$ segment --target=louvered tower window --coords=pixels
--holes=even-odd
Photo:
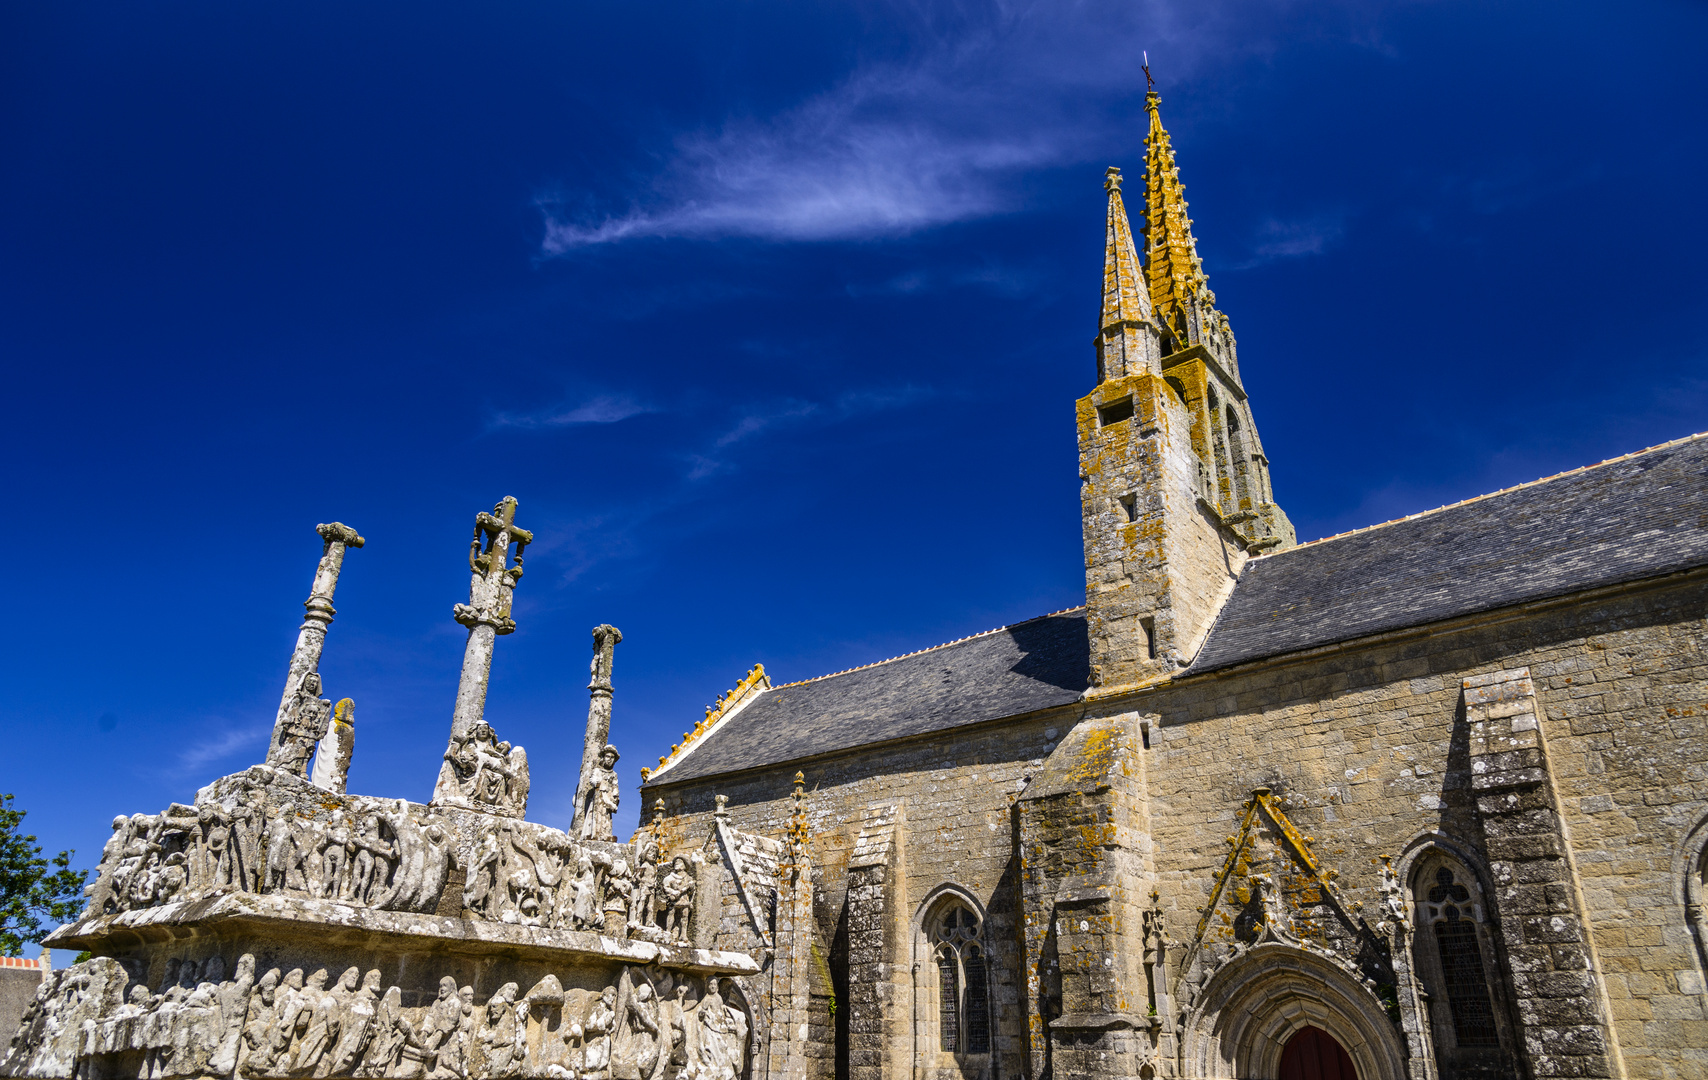
[[[988,1053],[990,1042],[987,969],[981,945],[979,920],[972,911],[956,903],[947,909],[936,924],[932,937],[938,974],[939,1044],[942,1051],[959,1055]]]

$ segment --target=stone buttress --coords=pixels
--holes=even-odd
[[[1062,741],[1018,800],[1030,1077],[1154,1076],[1158,1063],[1173,1057],[1166,983],[1147,945],[1154,872],[1151,863],[1140,720],[1134,714],[1082,721]]]
[[[1097,344],[1098,386],[1076,403],[1093,687],[1116,687],[1142,682],[1177,670],[1192,660],[1248,556],[1294,545],[1294,530],[1272,497],[1268,466],[1251,415],[1226,317],[1217,310],[1197,256],[1173,154],[1151,93],[1145,213],[1146,264],[1140,266],[1116,168],[1108,171],[1105,187],[1109,194],[1103,295]]]

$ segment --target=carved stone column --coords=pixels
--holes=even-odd
[[[583,755],[571,828],[572,834],[580,835],[586,814],[589,787],[600,764],[600,756],[608,742],[612,714],[614,646],[622,641],[622,633],[613,626],[602,624],[592,630],[594,656],[591,667],[590,698]]]
[[[323,554],[319,561],[309,597],[304,603],[306,612],[289,666],[270,744],[269,759],[274,756],[291,706],[302,686],[304,675],[317,671],[328,628],[335,613],[332,601],[347,548],[361,548],[366,541],[353,529],[339,522],[317,525],[316,530],[323,540]]]
[[[514,524],[518,501],[513,497],[505,497],[491,513],[478,513],[468,559],[472,572],[469,603],[454,605],[453,617],[469,631],[453,715],[452,738],[460,738],[482,719],[496,637],[516,630],[511,611],[514,587],[523,573],[522,551],[533,539],[532,533]],[[516,544],[514,563],[510,563],[509,546]]]

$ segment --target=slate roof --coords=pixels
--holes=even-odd
[[[1483,611],[1708,565],[1708,437],[1699,435],[1401,520],[1304,545],[1248,562],[1189,674]]]
[[[1074,702],[1088,686],[1089,648],[1083,607],[1041,617],[887,661],[765,691],[696,740],[691,750],[646,786],[717,775],[750,767],[798,760],[846,748],[949,729]]]
[[[1299,546],[1249,561],[1191,668],[1192,674],[1493,609],[1708,565],[1708,435],[1700,435],[1428,512]],[[1089,651],[1083,607],[1049,615],[899,658],[765,691],[696,740],[691,750],[645,786],[691,780],[1012,716],[1074,702],[1088,685]]]

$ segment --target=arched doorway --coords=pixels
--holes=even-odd
[[[1279,1080],[1358,1080],[1356,1071],[1348,1053],[1333,1036],[1315,1026],[1304,1026],[1294,1033],[1284,1047],[1280,1061]]]
[[[1351,972],[1329,958],[1281,943],[1262,943],[1221,967],[1194,997],[1182,1033],[1183,1076],[1203,1078],[1233,1076],[1269,1079],[1284,1075],[1281,1056],[1298,1033],[1311,1027],[1330,1036],[1352,1063],[1343,1073],[1325,1072],[1322,1076],[1336,1080],[1407,1080],[1405,1044],[1380,999]]]

